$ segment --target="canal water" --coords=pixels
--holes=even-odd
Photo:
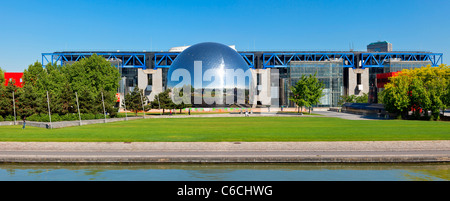
[[[94,164],[87,165],[81,164],[0,164],[0,181],[450,181],[450,163],[429,163],[399,164],[381,163],[383,164],[299,164],[295,163],[281,164],[256,164],[253,163],[249,164]]]

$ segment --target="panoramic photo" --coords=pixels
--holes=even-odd
[[[410,189],[423,189],[415,184],[447,185],[450,178],[450,66],[446,63],[450,50],[450,26],[450,1],[326,0],[311,1],[299,0],[230,0],[156,1],[144,0],[44,1],[20,0],[2,2],[0,21],[0,179],[10,188],[36,188],[36,183],[24,183],[16,181],[44,181],[42,188],[60,187],[60,182],[84,181],[78,187],[104,181],[115,181],[110,190],[121,190],[118,186],[134,189],[146,187],[152,194],[168,198],[196,200],[213,199],[279,199],[299,194],[298,189],[338,192],[337,188],[368,188],[376,182],[400,181]],[[387,192],[397,194],[394,185]]]

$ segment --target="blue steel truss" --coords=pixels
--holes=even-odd
[[[403,53],[362,53],[361,56],[361,66],[364,70],[365,67],[385,67],[389,62],[393,60],[406,61],[423,61],[421,62],[429,61],[431,62],[431,66],[438,66],[438,65],[443,63],[443,59],[442,58],[443,54],[441,53],[407,53],[401,52]]]
[[[178,53],[155,53],[154,56],[154,69],[161,68],[169,68],[170,66],[178,55],[180,54]]]
[[[355,57],[354,53],[348,53],[345,52],[341,53],[262,53],[263,64],[263,68],[284,67],[288,67],[290,61],[330,61],[336,59],[342,60],[344,67],[356,68],[355,61]],[[433,67],[443,63],[443,53],[408,53],[404,52],[396,53],[391,52],[387,53],[378,53],[361,53],[360,63],[361,68],[370,67],[385,67],[391,59],[397,59],[401,61],[429,61]],[[103,56],[106,60],[120,60],[119,66],[123,67],[130,67],[146,69],[146,57],[145,53],[102,53],[100,52],[95,54]],[[68,53],[42,53],[42,64],[45,65],[49,63],[58,63],[62,65],[66,62],[77,61],[90,56],[95,53]],[[170,52],[154,53],[154,68],[168,68],[179,54],[179,53]],[[243,58],[250,68],[255,68],[255,57],[254,53],[239,53]]]
[[[175,52],[170,52],[166,53],[162,52],[163,53],[155,53],[154,56],[154,67],[155,69],[160,68],[169,68],[170,66],[178,55],[180,54]],[[246,62],[250,68],[254,68],[254,57],[255,59],[254,53],[239,53],[243,58]]]
[[[344,67],[349,67],[356,68],[354,60],[356,59],[353,53],[263,53],[263,68],[286,67],[287,67],[291,61],[329,61],[337,59],[342,61]]]
[[[243,58],[247,64],[248,64],[249,68],[255,68],[254,63],[255,58],[254,53],[239,53]]]
[[[60,62],[60,66],[64,64],[64,62],[77,61],[95,54],[102,56],[106,59],[111,61],[112,60],[120,61],[119,63],[120,67],[126,67],[141,68],[146,69],[146,57],[144,53],[121,53],[116,53],[42,53],[42,63],[44,66],[49,63],[51,64]]]

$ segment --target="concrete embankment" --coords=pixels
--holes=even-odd
[[[0,162],[9,163],[138,163],[254,163],[342,163],[349,162],[353,163],[392,162],[450,162],[450,141],[366,141],[362,142],[0,142]]]

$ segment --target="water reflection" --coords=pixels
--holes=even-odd
[[[313,181],[350,181],[354,180],[363,181],[429,181],[450,180],[450,163],[428,163],[424,164],[125,164],[104,165],[39,164],[0,164],[0,180],[5,181],[19,181],[23,180],[30,181],[56,181],[60,180],[67,181],[105,181],[109,180],[118,181],[234,181]]]

